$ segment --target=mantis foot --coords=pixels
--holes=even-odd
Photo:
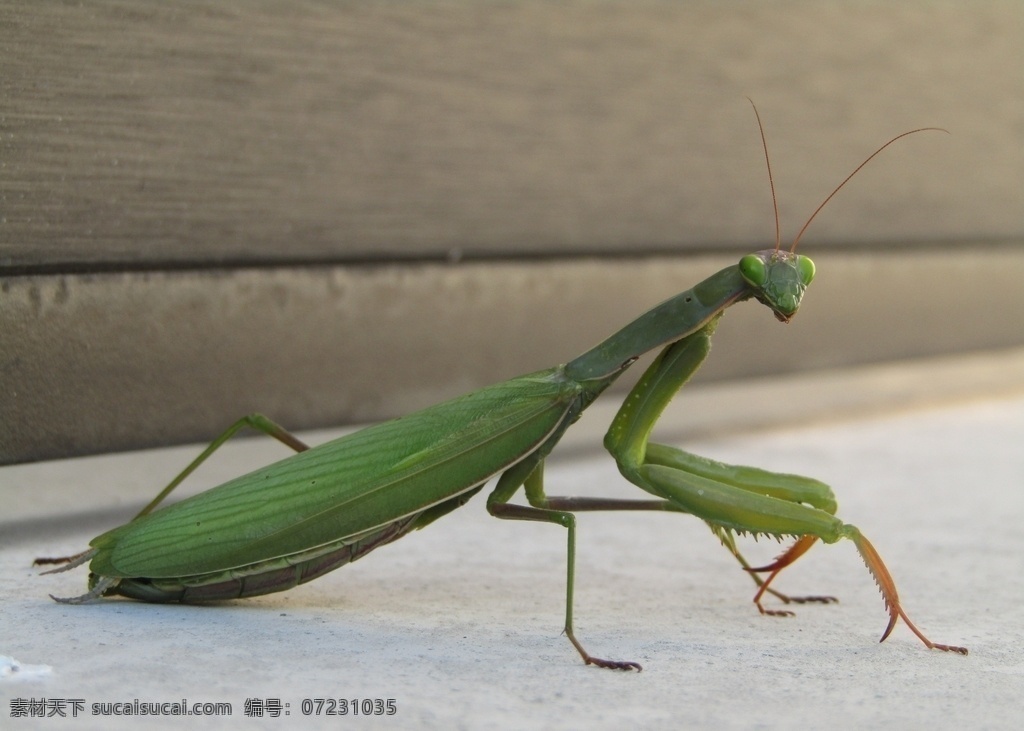
[[[933,643],[930,649],[935,649],[963,655],[968,655],[969,653],[968,649],[964,647],[941,644]]]
[[[92,603],[100,600],[105,592],[114,587],[120,582],[120,578],[105,577],[98,580],[88,593],[75,597],[58,597],[53,595],[49,595],[55,602],[63,604],[70,604],[75,605]]]
[[[765,590],[780,600],[785,604],[809,604],[813,603],[818,604],[834,604],[839,602],[838,598],[831,596],[819,596],[815,595],[809,596],[790,596],[769,588]],[[761,592],[759,592],[758,598],[754,599],[760,613],[767,616],[795,616],[795,613],[789,610],[782,610],[768,609],[764,608],[760,601]]]
[[[767,609],[758,601],[754,601],[760,613],[765,616],[782,617],[791,617],[795,616],[795,612],[789,610],[779,609]]]
[[[913,623],[902,608],[893,579],[873,546],[855,527],[847,525],[844,529],[844,535],[853,541],[882,594],[885,605],[890,617],[889,622],[879,641],[884,641],[892,631],[898,620],[902,618],[907,627],[929,648],[964,655],[968,654],[967,648],[931,642]]]
[[[593,664],[599,667],[618,670],[635,670],[642,672],[642,666],[636,662],[626,661],[618,661],[606,660],[587,655],[583,657],[585,664]]]
[[[570,641],[580,654],[585,664],[590,665],[592,664],[598,667],[617,670],[635,670],[638,672],[642,672],[642,667],[639,663],[628,661],[619,661],[607,660],[595,657],[586,652],[575,636],[571,628],[567,626],[564,631]]]
[[[809,603],[828,604],[839,603],[838,598],[831,596],[811,596],[793,597],[779,594],[773,591],[771,593],[781,599],[786,603],[806,604]]]
[[[64,557],[41,557],[34,559],[33,566],[59,564],[61,564],[55,568],[42,572],[44,574],[62,573],[70,570],[90,561],[97,554],[97,549],[87,549],[87,550],[75,555]]]
[[[766,592],[771,594],[786,604],[794,603],[799,604],[812,603],[827,604],[838,603],[838,598],[831,596],[813,596],[791,597],[768,587],[782,569],[788,566],[801,556],[813,545],[817,538],[813,536],[802,536],[787,550],[768,565],[754,568],[750,567],[744,567],[746,571],[752,575],[764,572],[769,573],[768,577],[762,581],[756,579],[760,586],[753,600],[762,615],[787,617],[796,615],[793,611],[785,610],[777,610],[765,609],[760,601]]]

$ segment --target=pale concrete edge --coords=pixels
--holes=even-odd
[[[0,365],[5,387],[0,393],[0,462],[26,461],[210,440],[239,415],[259,410],[293,429],[360,423],[398,416],[503,379],[559,363],[602,339],[649,307],[734,260],[729,256],[458,265],[347,267],[7,279],[0,311]],[[1020,329],[1005,326],[1024,317],[1017,286],[1024,271],[1024,251],[1017,247],[977,247],[888,256],[823,253],[812,297],[793,326],[781,327],[756,306],[736,307],[716,334],[713,356],[694,381],[743,379],[1022,345]],[[955,282],[956,290],[935,296],[935,282]]]

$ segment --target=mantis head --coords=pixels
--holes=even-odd
[[[928,127],[911,130],[896,136],[877,149],[861,163],[833,190],[810,216],[795,238],[789,252],[780,248],[781,237],[779,215],[765,133],[756,105],[748,98],[755,114],[760,132],[767,168],[775,217],[776,241],[775,248],[744,256],[739,263],[739,269],[743,278],[752,289],[754,297],[772,309],[778,320],[788,323],[799,308],[804,291],[815,275],[815,266],[809,258],[795,254],[796,247],[807,228],[821,210],[851,178],[876,156],[896,141],[909,135],[924,131],[947,131],[940,128]]]
[[[739,270],[743,278],[752,289],[754,297],[771,309],[779,321],[788,323],[798,309],[807,286],[814,279],[815,267],[810,258],[783,250],[769,249],[744,256],[739,263]]]

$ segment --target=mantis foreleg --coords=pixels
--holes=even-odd
[[[754,598],[757,604],[775,575],[809,549],[817,539],[831,544],[845,537],[853,541],[880,589],[891,619],[881,639],[886,639],[900,617],[928,648],[967,653],[963,648],[930,642],[913,624],[902,609],[893,579],[873,547],[857,528],[835,517],[836,503],[829,486],[812,479],[719,463],[671,447],[649,442],[649,436],[662,411],[707,355],[716,319],[701,329],[665,348],[629,394],[606,435],[605,444],[615,458],[623,475],[639,487],[708,522],[720,537],[723,531],[798,538],[796,543],[771,565],[751,570],[771,572]]]

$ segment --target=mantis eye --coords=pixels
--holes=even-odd
[[[797,255],[797,264],[802,282],[806,286],[812,281],[815,275],[815,266],[812,260],[808,257]]]
[[[742,257],[739,263],[739,270],[744,279],[751,285],[757,287],[763,286],[767,279],[766,265],[758,255],[750,254]],[[811,266],[813,275],[813,264]]]

